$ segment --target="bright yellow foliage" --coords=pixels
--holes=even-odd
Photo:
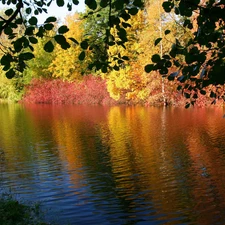
[[[77,44],[68,39],[71,37],[75,38],[78,42],[81,40],[82,32],[81,21],[79,18],[79,14],[76,13],[72,15],[68,15],[66,18],[66,24],[69,29],[71,29],[64,35],[67,39],[71,46],[70,48],[66,50],[62,49],[59,45],[56,45],[55,49],[56,55],[55,59],[52,62],[49,68],[48,69],[52,74],[53,78],[54,77],[60,78],[64,80],[68,80],[81,79],[82,75],[85,71],[86,66],[87,66],[85,62],[79,60],[78,57],[81,51],[80,46]]]

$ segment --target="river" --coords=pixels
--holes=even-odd
[[[160,224],[205,225],[225,224],[225,121],[223,109],[214,107],[206,108],[160,108],[135,106],[131,107],[117,106],[112,107],[94,106],[71,106],[0,104],[0,192],[10,192],[27,202],[40,202],[47,221],[54,221],[58,224],[106,225],[110,224],[121,225],[151,225]]]

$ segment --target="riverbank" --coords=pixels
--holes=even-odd
[[[42,220],[41,216],[42,214],[40,208],[38,204],[36,204],[29,206],[21,201],[19,201],[11,196],[7,194],[5,195],[0,196],[0,216],[1,214],[0,220],[0,224],[3,225],[17,225],[15,224],[24,225],[50,225]]]

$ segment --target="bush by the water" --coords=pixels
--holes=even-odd
[[[82,81],[78,82],[79,81],[73,82],[63,81],[59,79],[50,80],[44,79],[34,79],[31,83],[27,88],[24,96],[21,102],[32,103],[59,104],[92,104],[111,105],[117,102],[111,98],[107,90],[105,81],[100,78],[89,75],[85,77]]]

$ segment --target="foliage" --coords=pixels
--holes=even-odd
[[[43,56],[41,52],[35,52],[39,43],[45,51],[50,53],[56,50],[56,55],[54,59],[48,58],[45,69],[41,70],[41,76],[48,77],[54,76],[66,80],[82,79],[80,74],[85,74],[87,65],[91,71],[97,70],[107,74],[102,77],[107,80],[108,88],[113,96],[118,99],[121,95],[125,100],[140,101],[148,101],[151,92],[157,93],[158,99],[162,98],[167,100],[174,99],[168,91],[172,91],[176,96],[175,86],[178,85],[177,90],[187,98],[187,107],[195,103],[200,94],[213,99],[213,104],[219,99],[225,99],[224,91],[225,73],[224,59],[225,55],[224,38],[225,23],[224,18],[224,0],[219,1],[211,0],[202,1],[170,0],[163,1],[159,0],[145,0],[145,7],[143,12],[144,0],[100,0],[84,1],[87,7],[83,16],[82,29],[78,28],[78,23],[57,26],[56,17],[48,17],[42,26],[38,24],[37,15],[46,12],[52,1],[47,0],[26,2],[22,0],[2,2],[8,8],[0,19],[1,47],[1,62],[7,78],[18,77],[17,83],[28,81],[31,75],[20,75],[35,55],[41,54],[36,58]],[[66,4],[69,10],[80,1],[73,1],[57,0],[56,4],[60,7]],[[140,66],[144,67],[145,64],[145,72],[141,72]],[[162,75],[161,77],[155,73],[151,71],[156,71]],[[172,83],[165,81],[166,76]],[[146,77],[146,72],[151,74]],[[152,86],[152,90],[147,89]],[[76,57],[81,61],[79,63]]]
[[[1,196],[0,201],[0,216],[1,214],[0,220],[0,224],[3,225],[13,225],[17,224],[24,225],[47,225],[47,223],[41,221],[40,216],[40,209],[38,205],[30,206],[24,204],[13,198],[12,196],[5,194]]]
[[[65,50],[58,46],[55,47],[55,56],[50,65],[47,69],[48,72],[51,73],[52,77],[60,78],[64,80],[68,80],[81,79],[82,75],[86,73],[86,70],[88,66],[88,62],[87,56],[85,61],[79,61],[78,57],[81,51],[81,48],[78,43],[74,43],[70,39],[70,37],[72,37],[76,39],[76,40],[80,42],[83,32],[82,25],[82,21],[79,14],[75,13],[76,14],[68,15],[66,18],[65,22],[69,30],[65,35],[65,37],[70,44],[71,46],[70,48]],[[61,28],[66,29],[62,25]]]
[[[34,79],[31,83],[27,88],[25,95],[21,102],[26,103],[30,103],[61,104],[95,104],[108,105],[116,103],[109,95],[107,91],[105,81],[100,78],[89,75],[84,77],[83,81],[79,82],[73,82],[63,81],[58,79],[54,80],[44,79]]]
[[[2,5],[7,5],[8,7],[5,11],[5,16],[1,17],[0,22],[0,34],[4,33],[4,34],[9,41],[9,45],[2,45],[2,50],[4,53],[1,59],[1,63],[4,67],[3,70],[6,71],[6,76],[9,78],[15,77],[16,73],[23,72],[26,67],[27,62],[35,57],[34,52],[34,47],[32,47],[38,43],[38,37],[44,37],[49,31],[54,30],[54,24],[56,21],[56,17],[48,17],[43,25],[38,25],[37,15],[43,13],[47,13],[48,9],[52,3],[52,0],[34,1],[28,2],[24,0],[13,1],[2,1]],[[106,8],[109,10],[108,19],[108,27],[105,31],[106,35],[104,39],[105,44],[109,45],[111,36],[112,39],[114,35],[110,31],[114,26],[117,30],[121,41],[116,43],[122,45],[127,41],[126,34],[126,29],[120,25],[120,18],[127,20],[133,15],[137,14],[139,9],[143,6],[143,2],[139,0],[132,1],[128,0],[105,0],[97,1],[93,0],[84,2],[89,7],[90,11],[87,16],[92,15],[98,11]],[[68,49],[71,45],[64,36],[68,32],[68,28],[64,24],[57,29],[55,34],[45,44],[43,49],[47,52],[53,52],[56,43],[64,50]],[[93,49],[93,45],[89,44],[88,40],[84,40],[79,44],[83,50],[79,56],[79,60],[85,60],[86,52]],[[79,1],[71,1],[57,0],[56,2],[59,8],[66,4],[69,11],[71,11],[73,6],[79,4]],[[92,67],[105,70],[108,65],[106,61],[102,62],[93,62]],[[74,38],[69,39],[76,44],[79,42]],[[22,31],[18,34],[18,28]],[[106,55],[105,59],[107,59]]]
[[[38,42],[34,47],[34,51],[33,52],[35,56],[35,58],[29,61],[27,64],[28,65],[23,73],[23,76],[27,78],[29,82],[32,78],[37,78],[41,76],[41,77],[46,78],[51,78],[52,76],[52,74],[48,69],[52,61],[55,57],[56,53],[49,53],[44,50],[44,46],[47,40],[48,42],[49,38],[50,37],[45,37],[41,38],[37,38]],[[50,34],[54,32],[49,32],[49,35],[52,35]]]
[[[223,86],[225,81],[225,75],[224,77],[225,67],[224,62],[225,54],[224,39],[225,41],[224,30],[225,26],[224,15],[224,5],[225,1],[216,1],[212,0],[208,1],[187,1],[183,0],[177,1],[170,0],[163,3],[163,8],[167,13],[174,12],[176,15],[184,18],[183,25],[182,23],[183,28],[192,32],[192,36],[189,38],[187,43],[182,43],[180,40],[176,39],[169,52],[165,54],[161,57],[157,54],[152,56],[153,63],[146,66],[145,68],[146,72],[157,70],[163,75],[167,75],[170,67],[176,67],[177,71],[170,73],[168,77],[169,80],[176,80],[179,84],[178,89],[182,91],[184,95],[188,100],[186,107],[188,107],[196,102],[196,100],[200,94],[205,95],[209,90],[209,96],[213,99],[212,103],[215,103],[216,99],[225,98]],[[179,60],[182,55],[183,61]]]

